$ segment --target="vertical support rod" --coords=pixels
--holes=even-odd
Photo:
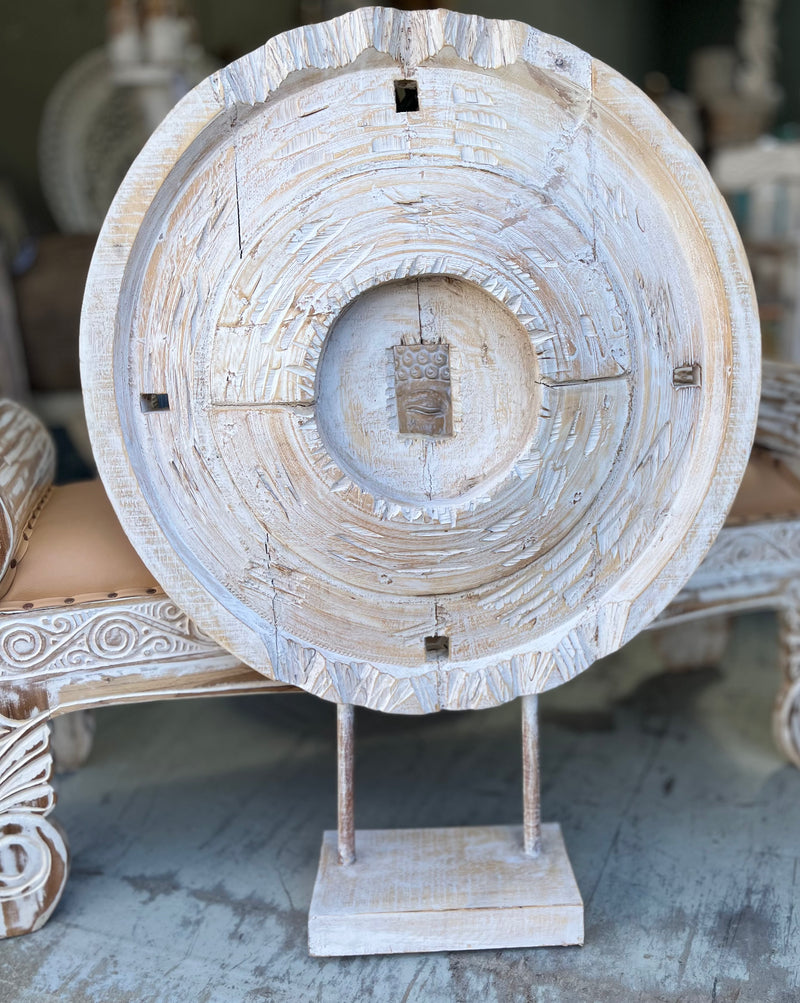
[[[540,773],[539,762],[538,717],[538,698],[535,694],[521,697],[522,715],[523,800],[523,819],[524,851],[526,855],[537,856],[541,851]]]
[[[346,866],[353,864],[355,860],[354,787],[354,706],[349,704],[337,704],[338,793],[338,855],[340,864]]]

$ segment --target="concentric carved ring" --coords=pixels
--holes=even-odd
[[[98,245],[86,293],[81,343],[89,422],[100,471],[128,534],[165,588],[205,631],[258,670],[326,697],[406,712],[489,705],[556,685],[636,634],[677,592],[713,541],[745,466],[758,402],[758,326],[745,258],[723,202],[696,156],[644,96],[613,71],[568,44],[515,22],[493,22],[444,11],[403,13],[373,7],[277,37],[200,85],[154,135],[118,193]],[[415,81],[418,107],[410,110],[396,100],[395,80]]]

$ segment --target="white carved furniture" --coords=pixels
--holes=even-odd
[[[769,132],[775,120],[775,113],[781,101],[782,91],[775,78],[779,54],[778,37],[778,0],[739,0],[739,25],[735,47],[714,45],[695,50],[691,55],[689,70],[689,87],[691,95],[705,114],[707,144],[711,152],[730,146],[748,143]]]
[[[310,918],[310,949],[320,954],[583,942],[583,908],[557,826],[539,824],[536,695],[587,668],[645,627],[687,581],[723,522],[747,462],[758,397],[758,333],[752,288],[738,237],[723,202],[695,154],[636,88],[583,52],[516,22],[495,22],[444,11],[405,13],[371,7],[278,37],[195,88],[154,135],[124,181],[101,232],[86,290],[81,340],[87,415],[99,469],[125,532],[153,574],[202,632],[255,670],[221,664],[217,685],[293,684],[339,704],[339,832],[325,836]],[[523,697],[524,826],[356,833],[353,822],[353,703],[402,714],[485,707]],[[63,698],[63,689],[23,684],[19,696],[34,730]],[[171,666],[156,664],[135,673],[135,698],[177,690]],[[208,691],[191,656],[180,679]],[[26,924],[49,909],[30,892]]]
[[[760,408],[755,447],[742,485],[725,524],[707,556],[681,592],[652,625],[664,628],[664,651],[677,668],[719,662],[727,639],[727,619],[731,614],[761,609],[775,609],[779,615],[781,684],[776,697],[773,719],[774,738],[782,753],[800,769],[800,482],[796,474],[800,460],[800,366],[764,359]],[[710,633],[706,622],[709,616],[718,618]],[[680,639],[689,630],[685,645]]]

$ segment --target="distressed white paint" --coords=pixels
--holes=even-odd
[[[337,861],[336,832],[325,832],[317,878],[309,914],[309,951],[314,956],[379,954],[583,944],[583,905],[558,824],[542,826],[542,852],[534,857],[524,853],[522,828],[518,826],[502,826],[356,831],[356,862],[343,868]]]

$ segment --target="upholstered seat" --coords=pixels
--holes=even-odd
[[[14,578],[0,602],[0,611],[27,610],[157,594],[163,591],[143,564],[123,532],[100,481],[91,480],[53,488],[34,522],[26,550],[18,561]]]

